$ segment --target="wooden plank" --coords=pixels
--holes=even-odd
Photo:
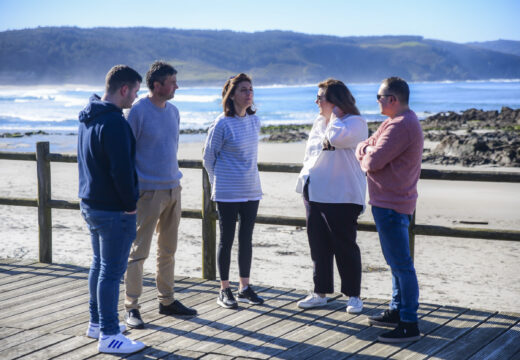
[[[198,359],[204,354],[202,353],[193,351],[183,350],[181,349],[161,359],[168,360],[183,360],[194,359]]]
[[[83,297],[85,302],[68,308],[64,314],[63,318],[38,327],[39,330],[53,332],[59,332],[63,334],[78,336],[83,334],[88,324],[89,319],[88,306],[88,302],[90,298],[90,294],[87,291]],[[156,298],[155,286],[147,285],[143,287],[143,293],[139,300],[141,304],[147,301],[151,301]],[[120,314],[124,314],[124,286],[120,286],[119,302],[119,306],[118,310]],[[149,274],[144,274],[145,284],[148,278]]]
[[[178,334],[178,336],[169,341],[165,341],[166,339],[162,339],[163,341],[161,347],[170,351],[175,352],[178,347],[182,347],[184,343],[186,345],[195,344],[191,340],[196,339],[207,340],[206,342],[200,342],[201,347],[194,346],[188,350],[209,352],[210,351],[206,348],[212,345],[221,346],[218,338],[208,338],[205,330],[209,329],[210,327],[203,328],[200,325],[193,330],[184,334]],[[228,310],[220,308],[213,299],[211,302],[211,311],[204,314],[211,314],[215,312],[219,312],[221,320],[222,318],[230,316],[242,316],[238,313],[244,313],[248,311],[247,307],[237,310]],[[226,331],[222,331],[218,333],[224,336],[230,334],[236,334],[235,328],[230,328]],[[204,319],[202,325],[216,326],[218,322]],[[251,310],[260,308],[260,306],[248,306]],[[187,339],[191,341],[185,343],[182,341]],[[199,335],[198,330],[203,333]],[[214,340],[215,340],[212,344],[208,344]],[[237,336],[241,337],[242,333]]]
[[[89,321],[88,305],[80,304],[82,305],[68,310],[70,315],[68,318],[50,323],[39,329],[44,329],[48,331],[54,331],[75,336],[79,336],[84,333]],[[143,310],[148,307],[148,303],[154,307],[155,312],[157,312],[158,305],[156,288],[151,286],[145,286],[139,302],[141,306],[141,313],[145,322],[147,321],[146,314]],[[125,314],[124,299],[124,287],[121,287],[119,301],[118,310],[122,321],[124,321],[123,315]],[[89,294],[86,293],[85,304],[88,304]],[[181,288],[177,287],[177,291]]]
[[[144,331],[139,331],[138,335],[138,339],[144,342],[148,345],[156,346],[172,340],[174,338],[189,333],[194,330],[209,322],[203,315],[210,311],[216,306],[217,287],[214,292],[208,291],[198,296],[192,296],[186,301],[186,305],[195,307],[198,312],[197,316],[188,318],[174,317],[156,316],[149,322],[150,326]]]
[[[158,314],[156,303],[152,312],[151,310],[149,316],[146,320],[146,328],[142,330],[129,330],[129,337],[132,339],[143,341],[142,338],[148,334],[162,330],[168,330],[177,323],[184,321],[183,318],[162,315]],[[185,283],[193,285],[176,293],[176,297],[182,300],[183,295],[188,298],[188,301],[183,301],[184,305],[191,306],[196,305],[197,301],[203,301],[203,296],[199,296],[198,292],[205,288],[204,283],[200,283],[201,279],[189,279],[189,281],[185,281]],[[85,358],[89,358],[98,354],[97,347],[89,344],[62,355],[58,356],[57,359]],[[152,301],[149,301],[143,305],[142,310],[152,307]],[[137,354],[145,356],[147,351],[153,348],[147,348]],[[159,326],[155,324],[163,318],[164,326]],[[146,312],[140,311],[143,315]],[[152,345],[146,342],[145,342],[146,345]],[[159,320],[150,320],[150,318]]]
[[[316,353],[324,348],[312,344],[312,339],[319,338],[324,332],[329,332],[327,337],[334,341],[338,341],[346,336],[344,332],[337,332],[335,336],[331,336],[330,329],[338,329],[340,323],[348,321],[350,323],[354,318],[359,317],[364,318],[364,315],[352,315],[345,313],[346,301],[335,301],[328,306],[332,312],[328,312],[317,313],[314,311],[319,309],[311,309],[312,313],[307,310],[301,314],[312,314],[312,318],[309,318],[310,322],[289,332],[278,338],[261,345],[249,355],[256,356],[255,352],[259,352],[263,356],[267,355],[274,359],[296,358],[300,359],[302,354],[314,350]]]
[[[239,337],[243,335],[241,329],[242,324],[256,321],[259,317],[264,316],[271,311],[273,302],[277,297],[281,295],[280,292],[274,293],[270,293],[271,288],[267,288],[257,287],[256,289],[260,296],[264,297],[265,303],[262,305],[253,305],[240,303],[238,310],[226,310],[214,305],[213,310],[205,314],[204,318],[207,323],[191,332],[197,335],[192,336],[179,340],[177,345],[183,348],[197,351],[210,352],[226,343],[233,341],[229,338],[229,334],[235,335],[235,337]]]
[[[51,198],[51,174],[50,163],[47,159],[49,152],[49,142],[37,142],[36,147],[37,174],[38,186],[38,217],[39,239],[39,262],[52,263],[52,213],[48,203]]]
[[[518,319],[508,315],[500,314],[496,314],[481,324],[474,328],[468,333],[459,338],[456,343],[451,343],[439,352],[434,355],[431,359],[457,359],[470,356],[488,343],[492,342],[495,338],[504,333],[512,326],[516,323]]]
[[[231,356],[216,354],[208,354],[201,357],[199,358],[202,360],[227,360],[236,359],[235,357]]]
[[[480,228],[458,227],[452,227],[432,225],[417,224],[415,227],[415,235],[437,236],[461,238],[493,240],[514,241],[520,241],[520,231],[514,230],[484,229]]]
[[[74,304],[66,303],[62,305],[65,309],[48,317],[48,323],[39,323],[36,328],[43,331],[58,332],[67,335],[72,335],[76,336],[83,335],[88,324],[89,318],[88,307],[88,303],[90,296],[88,292],[88,288],[85,283],[85,293],[81,296],[73,299]],[[155,287],[149,286],[145,286],[143,290],[143,294],[141,298],[141,303],[145,301],[150,301],[156,298],[156,294]],[[124,286],[120,285],[119,304],[119,312],[124,315]],[[176,277],[177,281],[184,279],[181,277]],[[145,274],[145,282],[146,284],[146,279],[149,274]]]
[[[60,343],[58,348],[51,348],[40,351],[46,355],[46,351],[53,356],[69,356],[69,358],[77,358],[72,355],[64,355],[67,353],[77,351],[78,348],[88,347],[89,351],[95,351],[97,354],[97,347],[91,344],[98,344],[94,339],[90,339],[84,336],[85,331],[88,325],[89,318],[88,309],[88,303],[89,295],[87,292],[83,298],[83,302],[72,309],[81,307],[82,319],[78,321],[81,323],[74,323],[74,331],[71,331],[71,329],[63,328],[63,324],[59,333],[70,336],[68,339]],[[59,321],[53,321],[52,319],[48,319],[48,324],[38,328],[39,331],[54,332],[54,328],[60,326]],[[143,294],[149,293],[155,295],[150,286],[146,286]],[[121,295],[124,291],[122,288],[120,294],[120,302],[121,306],[123,302]],[[68,308],[67,310],[61,312],[61,315],[66,316]],[[68,321],[72,321],[74,320],[69,318]],[[78,358],[83,358],[82,356]]]
[[[40,337],[46,335],[44,332],[34,331],[26,331],[28,330],[16,333],[10,336],[5,337],[2,339],[0,339],[0,347],[1,351],[6,351],[14,347],[17,347],[19,344],[27,342]],[[0,357],[2,359],[4,358]]]
[[[208,304],[208,312],[204,312],[204,323],[201,323],[202,326],[208,324],[211,328],[215,328],[215,332],[226,339],[221,341],[234,341],[236,338],[244,336],[242,333],[235,331],[238,322],[245,321],[253,316],[249,312],[253,312],[259,316],[267,313],[276,306],[277,298],[288,291],[288,289],[277,289],[269,288],[261,291],[262,296],[266,299],[266,305],[260,306],[243,305],[237,310],[226,310],[216,305],[215,301],[216,295]],[[201,343],[197,351],[203,350],[207,352],[213,350],[213,348],[222,346],[222,344],[217,342],[207,343],[209,342]],[[171,351],[177,350],[171,344],[177,345],[177,340],[168,342],[164,342],[161,346],[165,347]],[[202,334],[196,336],[201,340],[207,339],[208,328],[204,330]],[[226,319],[224,324],[220,323],[222,319]],[[227,329],[227,331],[222,331],[218,329]],[[194,338],[190,332],[190,339]],[[215,321],[215,314],[219,314],[216,319]],[[207,314],[210,318],[206,318]],[[254,319],[257,321],[258,317]],[[240,328],[242,328],[242,322]]]
[[[236,323],[245,321],[249,318],[256,316],[265,311],[266,306],[260,305],[252,305],[239,303],[238,309],[224,309],[217,305],[215,300],[209,303],[211,310],[206,312],[198,317],[201,321],[198,327],[192,329],[190,332],[192,336],[177,340],[175,344],[181,348],[191,349],[189,347],[195,345],[194,350],[200,351],[204,341],[226,330],[230,332]],[[270,288],[256,287],[257,292],[261,296],[265,296],[264,292]],[[247,311],[254,308],[255,312]]]
[[[257,286],[256,290],[267,300],[264,306],[241,305],[240,311],[221,309],[215,302],[219,289],[219,282],[188,278],[176,278],[175,296],[186,305],[195,307],[200,313],[196,318],[158,315],[155,281],[146,273],[143,294],[140,299],[141,312],[147,325],[146,329],[129,331],[129,338],[143,341],[149,346],[139,353],[126,357],[134,359],[160,359],[188,356],[207,359],[216,358],[296,359],[389,358],[469,358],[475,359],[496,358],[513,358],[520,353],[520,315],[470,310],[457,307],[439,307],[433,304],[420,304],[420,327],[424,337],[415,343],[389,345],[376,342],[377,335],[388,329],[367,326],[366,315],[378,312],[386,306],[382,300],[365,299],[365,312],[358,316],[345,313],[345,298],[331,302],[326,308],[303,310],[296,307],[296,302],[305,295],[303,291]],[[89,320],[88,303],[87,268],[56,264],[48,265],[19,262],[4,264],[0,261],[0,270],[18,272],[10,277],[15,281],[2,284],[4,278],[0,277],[0,299],[5,294],[18,294],[0,302],[0,359],[20,358],[39,359],[45,358],[78,359],[112,359],[118,356],[97,353],[97,341],[83,336]],[[119,311],[124,312],[123,297],[124,285],[120,287]],[[28,303],[18,300],[25,297],[31,299]],[[6,316],[3,304],[9,305]]]
[[[60,301],[67,298],[69,292],[74,291],[78,288],[83,288],[84,286],[83,282],[71,281],[69,278],[64,277],[58,278],[50,279],[39,284],[33,285],[29,288],[16,290],[6,293],[5,298],[5,301],[2,293],[0,305],[4,310],[15,307],[22,306],[23,310],[28,309],[36,305],[34,303],[41,305],[42,299],[55,294],[55,300]],[[0,319],[5,318],[4,314],[0,314]],[[23,311],[20,307],[18,310]]]
[[[11,206],[15,206],[34,207],[38,207],[38,201],[37,199],[29,198],[12,198],[0,197],[0,205]]]
[[[13,281],[17,281],[19,277],[25,277],[34,276],[38,275],[38,271],[46,269],[50,267],[50,264],[43,264],[38,262],[31,265],[21,264],[14,264],[4,265],[0,266],[0,286],[9,283]]]
[[[485,171],[474,171],[448,170],[444,169],[440,170],[428,169],[421,169],[420,179],[440,180],[463,181],[495,182],[509,182],[516,183],[520,182],[520,173],[513,172]]]
[[[50,285],[49,281],[57,278],[60,276],[66,276],[69,274],[56,274],[55,269],[48,269],[37,272],[39,273],[26,273],[19,275],[12,275],[11,281],[0,281],[0,286],[2,290],[2,293],[0,297],[0,301],[13,297],[8,292],[16,293],[16,291],[21,289],[25,289],[25,295],[27,292],[27,288],[31,288],[31,291],[36,289],[40,286]]]
[[[24,331],[20,329],[11,327],[0,327],[0,340],[18,333],[22,331]]]
[[[70,281],[71,278],[85,280],[88,275],[81,271],[56,270],[52,265],[35,272],[30,272],[34,276],[23,278],[24,277],[18,278],[13,276],[12,282],[1,285],[2,291],[0,295],[0,303],[2,307],[5,306],[5,301],[14,297],[23,296],[25,301],[29,301],[30,297],[26,296],[28,288],[33,294],[43,289],[43,290],[48,289],[54,286],[58,286],[64,282]]]
[[[0,351],[0,359],[7,360],[23,357],[25,358],[27,355],[58,343],[66,339],[67,337],[63,335],[57,334],[45,334],[41,336],[31,340],[24,339],[16,345],[4,350]]]
[[[211,186],[208,174],[204,168],[202,171],[202,185],[203,189],[202,194],[202,277],[207,279],[214,280],[216,279],[216,209],[215,203],[211,199]]]
[[[39,278],[39,273],[48,273],[54,271],[54,269],[43,269],[36,272],[29,268],[22,269],[18,268],[13,268],[9,270],[5,269],[4,268],[2,273],[0,273],[0,287],[6,291],[8,291],[9,284],[32,277]]]
[[[520,325],[518,317],[518,314],[513,314],[503,313],[507,316],[512,316],[516,318],[516,324],[487,344],[477,352],[470,357],[470,360],[508,359],[514,355],[520,353]]]
[[[240,326],[240,331],[235,332],[240,336],[231,342],[223,342],[223,346],[213,350],[219,354],[241,356],[263,356],[256,351],[264,344],[273,340],[293,330],[298,327],[303,326],[307,323],[309,314],[301,314],[305,311],[296,307],[296,302],[305,296],[305,291],[292,291],[281,296],[270,304],[273,308],[263,316],[254,321],[250,321]],[[319,311],[325,311],[332,305],[328,305]],[[226,339],[225,334],[222,338]]]
[[[4,151],[0,152],[0,159],[3,160],[9,160],[28,161],[35,161],[36,159],[36,155],[35,153],[25,152],[7,152]]]
[[[14,326],[27,329],[31,329],[39,326],[43,323],[61,318],[61,311],[69,307],[80,304],[85,304],[85,300],[84,296],[88,290],[82,287],[73,291],[68,291],[62,295],[62,293],[55,295],[57,296],[56,300],[49,303],[41,300],[38,306],[32,304],[28,305],[24,304],[15,308],[15,310],[6,317],[0,320],[0,324],[4,326]],[[42,298],[43,299],[51,299],[50,295]]]
[[[16,265],[31,264],[36,262],[34,261],[25,259],[15,258],[1,258],[0,256],[0,267],[12,265],[18,264]]]
[[[192,336],[189,332],[190,328],[201,327],[200,323],[206,321],[202,318],[207,311],[209,311],[216,306],[215,298],[216,299],[219,286],[217,282],[213,281],[202,283],[199,292],[202,288],[204,292],[189,297],[187,301],[182,300],[185,305],[196,307],[199,316],[186,318],[162,316],[148,323],[146,329],[135,332],[135,338],[143,342],[151,347],[142,352],[142,356],[147,356],[153,353],[155,348],[160,347],[164,351],[164,346],[173,347],[168,349],[169,352],[174,352],[180,349],[176,346],[176,341],[170,341],[185,334]],[[190,290],[197,291],[197,289],[190,288]]]
[[[34,352],[23,357],[24,360],[35,360],[50,359],[60,355],[66,354],[78,348],[88,345],[97,344],[96,340],[89,338],[85,336],[73,336],[47,347],[38,350]],[[72,356],[67,359],[73,359]]]
[[[468,309],[453,307],[439,307],[438,305],[428,304],[420,304],[418,313],[419,317],[419,326],[422,336],[425,336],[441,326],[442,325],[460,315]],[[364,348],[351,358],[362,358],[365,356],[372,356],[385,358],[390,357],[394,357],[397,352],[409,346],[412,343],[388,344],[377,342],[374,343]],[[386,332],[391,329],[385,329]]]
[[[405,349],[392,356],[395,359],[423,359],[431,356],[445,348],[447,346],[485,321],[494,314],[489,312],[472,310],[468,310],[460,315],[448,321],[420,340],[411,344]]]
[[[364,309],[362,313],[358,315],[345,313],[346,302],[340,311],[337,311],[327,317],[324,321],[332,323],[333,327],[311,337],[288,350],[275,356],[275,358],[281,358],[288,357],[300,359],[313,358],[319,358],[318,354],[333,345],[353,335],[359,327],[367,327],[366,316],[376,314],[380,312],[388,306],[386,301],[371,299],[364,299]]]

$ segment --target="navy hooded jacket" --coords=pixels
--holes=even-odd
[[[122,110],[115,105],[101,100],[99,96],[93,94],[89,100],[89,104],[79,113],[78,147],[77,151],[79,174],[79,196],[82,200],[82,207],[98,210],[119,211],[131,212],[135,210],[138,197],[138,183],[135,167],[135,138],[129,125],[123,116]]]

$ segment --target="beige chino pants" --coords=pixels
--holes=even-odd
[[[137,206],[137,235],[130,252],[127,270],[125,276],[125,289],[126,293],[125,304],[126,310],[139,309],[138,299],[142,293],[143,283],[143,265],[149,254],[154,230],[158,233],[156,280],[159,302],[164,305],[170,305],[174,300],[174,270],[178,236],[178,228],[181,216],[181,185],[173,189],[141,191]]]

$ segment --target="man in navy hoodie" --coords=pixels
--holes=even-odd
[[[135,140],[130,127],[123,116],[122,109],[130,108],[137,95],[142,78],[136,71],[127,66],[117,64],[106,75],[105,92],[103,99],[94,94],[90,99],[88,104],[79,114],[78,146],[79,192],[81,212],[90,231],[93,253],[93,258],[89,274],[90,310],[90,321],[86,336],[99,339],[98,348],[100,352],[113,353],[132,353],[145,348],[144,344],[130,339],[123,335],[124,325],[119,325],[117,308],[119,293],[119,285],[127,266],[127,261],[131,245],[136,235],[136,204],[138,196],[138,186],[135,165]]]

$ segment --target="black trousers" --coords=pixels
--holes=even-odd
[[[217,253],[217,264],[219,271],[221,281],[229,280],[229,274],[231,251],[234,240],[237,218],[239,222],[238,240],[239,238],[238,254],[239,276],[245,278],[249,278],[252,258],[252,236],[257,213],[260,201],[237,202],[217,202],[217,209],[219,217],[220,235],[220,240]]]
[[[313,277],[315,293],[334,293],[333,268],[333,260],[335,256],[338,271],[341,279],[341,292],[347,296],[359,296],[361,284],[361,257],[360,250],[356,242],[357,220],[363,208],[362,205],[346,203],[321,203],[309,201],[308,192],[308,184],[304,189],[304,201],[306,212],[307,231],[312,261],[314,266]]]

